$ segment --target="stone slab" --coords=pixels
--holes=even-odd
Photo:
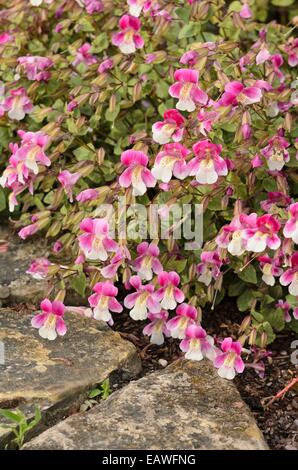
[[[34,279],[25,272],[29,267],[32,259],[45,256],[47,255],[47,251],[46,240],[41,238],[36,238],[32,240],[22,241],[15,233],[14,235],[11,228],[7,222],[6,224],[0,225],[0,240],[3,242],[8,241],[8,250],[5,252],[0,252],[0,306],[10,305],[25,302],[37,305],[40,300],[44,297],[48,286],[46,281],[38,281]]]
[[[244,449],[253,450],[258,449],[267,450],[267,445],[251,413],[242,400],[234,384],[219,377],[212,364],[208,361],[194,362],[179,360],[162,371],[155,372],[139,380],[132,382],[89,411],[72,416],[46,431],[25,445],[24,449],[38,450],[43,449],[72,449],[113,450],[117,449],[174,450],[233,450]]]
[[[17,407],[30,416],[34,410],[35,406],[39,406],[47,414],[44,425],[50,425],[68,413],[71,408],[85,399],[89,390],[109,377],[113,376],[127,380],[138,375],[141,369],[141,362],[136,349],[133,344],[122,339],[120,335],[112,330],[105,323],[70,313],[65,314],[65,318],[68,328],[66,336],[52,341],[44,340],[38,335],[38,331],[32,328],[30,324],[32,312],[0,308],[0,341],[4,346],[5,357],[4,365],[0,365],[0,408],[7,408],[12,409]],[[2,440],[0,430],[0,448],[8,432],[2,428]]]

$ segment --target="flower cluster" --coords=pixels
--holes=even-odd
[[[281,17],[267,25],[258,21],[258,3],[253,0],[240,2],[176,2],[161,0],[123,0],[114,4],[103,0],[84,0],[58,3],[52,0],[20,1],[23,19],[16,29],[13,0],[8,0],[3,12],[6,30],[1,33],[0,133],[3,158],[0,181],[0,211],[7,196],[10,212],[17,206],[22,216],[14,222],[22,239],[42,231],[53,244],[49,258],[34,259],[26,272],[37,279],[47,279],[52,285],[53,300],[45,299],[32,323],[44,338],[53,339],[66,333],[64,313],[70,311],[114,325],[114,314],[129,315],[131,319],[144,322],[143,333],[155,344],[163,344],[167,337],[177,338],[187,359],[200,360],[205,357],[213,362],[220,376],[231,379],[245,368],[240,355],[245,344],[252,348],[263,348],[273,341],[276,333],[285,327],[297,331],[298,287],[298,208],[297,195],[298,135],[297,122],[298,82],[295,68],[298,63],[298,42],[294,36],[295,18],[289,17],[284,25],[284,9]],[[213,338],[208,335],[208,304],[212,309],[227,295],[237,298],[237,308],[246,315],[239,329],[239,338]],[[192,215],[199,204],[204,216],[202,246],[185,243],[190,240],[178,230],[188,222],[186,215],[177,223],[173,212],[188,206]],[[64,293],[70,287],[89,300],[90,308],[64,306]],[[160,232],[142,234],[143,224],[138,215],[141,206],[148,220],[147,228],[153,229],[154,209],[161,224]],[[43,33],[36,39],[34,33],[37,23]],[[117,203],[123,198],[126,202],[116,214]],[[125,224],[125,234],[114,231]]]

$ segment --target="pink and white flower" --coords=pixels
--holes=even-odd
[[[178,306],[176,312],[176,316],[171,319],[167,322],[167,329],[169,330],[171,337],[175,338],[184,339],[186,335],[187,328],[191,325],[196,324],[198,318],[198,314],[197,310],[194,306],[186,304],[187,303],[183,303]]]
[[[100,64],[97,70],[99,74],[100,73],[103,73],[109,70],[114,67],[114,63],[113,59],[109,58],[103,60]]]
[[[261,101],[262,97],[262,90],[260,87],[256,86],[245,87],[241,82],[237,81],[233,81],[226,84],[224,89],[225,91],[222,96],[218,103],[219,105],[224,106],[237,106],[238,104],[247,105],[253,104]]]
[[[232,338],[228,337],[222,342],[221,347],[223,353],[219,353],[215,358],[213,363],[216,368],[218,368],[218,373],[220,377],[225,378],[231,380],[235,377],[236,373],[242,373],[245,367],[244,363],[241,357],[242,347],[241,342],[233,342]]]
[[[50,340],[55,340],[57,337],[57,335],[64,336],[67,330],[63,317],[65,310],[64,304],[60,301],[56,300],[52,302],[48,299],[44,299],[40,305],[42,312],[34,316],[31,321],[31,325],[35,328],[39,329],[39,334],[42,338]]]
[[[221,260],[217,251],[203,251],[201,254],[201,263],[197,264],[198,281],[203,283],[207,286],[209,286],[213,279],[218,279],[221,274],[220,269],[224,261]]]
[[[295,38],[291,37],[285,47],[285,50],[288,56],[288,64],[292,67],[296,67],[298,64],[298,38]]]
[[[53,61],[47,57],[35,56],[23,56],[18,58],[18,62],[20,65],[21,69],[23,69],[28,79],[28,80],[45,81],[49,80],[51,74],[47,69],[53,65]]]
[[[122,305],[117,301],[116,297],[118,293],[118,289],[113,283],[109,281],[96,283],[92,290],[96,293],[90,295],[88,299],[89,303],[93,310],[93,317],[98,320],[101,320],[107,322],[112,326],[113,322],[111,312],[121,313],[123,309]]]
[[[189,172],[188,170],[188,166],[185,160],[186,157],[190,152],[186,147],[179,143],[171,143],[165,145],[162,151],[157,154],[154,165],[151,170],[152,174],[157,180],[161,180],[163,183],[167,183],[171,180],[173,176],[181,180],[187,177]]]
[[[102,12],[104,8],[103,4],[101,0],[83,0],[87,13],[90,14]]]
[[[246,241],[246,250],[256,252],[256,253],[263,252],[267,247],[273,250],[276,250],[280,247],[281,241],[278,235],[281,225],[279,221],[272,215],[268,214],[256,218],[256,228],[251,228],[245,229],[243,234]]]
[[[175,142],[180,142],[182,139],[184,131],[184,126],[185,120],[183,116],[175,109],[169,109],[164,112],[164,121],[159,121],[153,124],[152,129],[153,136],[153,140],[161,145],[165,144],[171,141],[171,138]]]
[[[283,233],[286,238],[291,238],[294,242],[294,243],[298,244],[298,202],[290,205],[288,209],[289,216],[289,220],[286,223],[283,230]]]
[[[127,247],[126,246],[122,246],[120,245],[117,251],[113,257],[110,261],[110,264],[101,269],[101,273],[104,278],[110,279],[116,276],[118,270],[120,266],[125,265],[126,261],[127,260],[131,260],[131,256],[129,251]]]
[[[161,264],[158,258],[160,251],[157,245],[151,241],[150,245],[147,241],[140,243],[137,247],[137,251],[138,255],[133,264],[133,268],[137,271],[137,275],[142,279],[144,279],[148,281],[152,279],[153,274],[159,274],[163,269]]]
[[[267,192],[267,199],[261,202],[261,207],[264,211],[269,212],[274,206],[279,207],[287,207],[292,202],[292,198],[281,192],[277,191]]]
[[[284,314],[284,318],[287,323],[291,321],[292,319],[291,314],[290,316],[291,305],[287,302],[282,300],[278,300],[277,305],[276,303],[276,308],[281,308]],[[297,317],[296,319],[298,319],[298,314]]]
[[[36,233],[40,228],[38,224],[36,223],[32,223],[22,228],[18,233],[19,237],[23,239],[24,240],[28,238],[30,236]]]
[[[76,196],[76,200],[81,203],[83,203],[91,201],[97,199],[99,195],[96,189],[94,189],[90,188],[82,191]]]
[[[117,243],[109,236],[109,225],[107,221],[103,218],[99,219],[100,218],[91,219],[93,218],[84,218],[80,224],[80,228],[84,233],[78,237],[79,243],[81,249],[84,253],[86,257],[91,260],[99,260],[103,261],[107,260],[108,256],[108,252],[113,252],[117,251],[118,247]]]
[[[239,13],[240,17],[243,19],[248,19],[252,17],[252,12],[247,2],[244,2],[244,3]]]
[[[63,170],[58,176],[58,179],[65,191],[71,203],[72,201],[73,203],[73,198],[72,189],[73,187],[80,178],[81,174],[77,172],[75,173],[71,173],[67,170]]]
[[[185,338],[180,343],[180,348],[185,354],[186,359],[199,361],[206,357],[213,361],[215,354],[214,344],[214,340],[211,336],[207,335],[206,331],[199,325],[194,324],[189,326],[186,330]]]
[[[202,90],[198,87],[199,71],[192,69],[179,69],[175,71],[174,76],[176,83],[170,86],[169,91],[170,96],[178,99],[176,106],[176,108],[182,111],[186,111],[191,112],[196,109],[196,104],[206,105],[208,101],[208,95]]]
[[[290,146],[290,143],[283,137],[284,131],[281,129],[278,134],[269,139],[268,145],[264,148],[261,152],[267,161],[268,166],[270,171],[280,171],[283,167],[285,163],[289,161],[290,158],[289,153],[286,149]]]
[[[34,260],[33,260],[29,268],[26,272],[26,273],[31,275],[34,279],[39,280],[45,279],[47,277],[51,263],[50,262],[47,258],[38,258]]]
[[[168,337],[171,334],[167,328],[167,324],[166,323],[169,315],[167,311],[162,310],[158,313],[154,313],[148,312],[148,318],[151,322],[145,326],[143,330],[143,334],[150,337],[150,342],[154,344],[160,345],[164,343],[164,336]]]
[[[129,6],[129,14],[135,17],[139,17],[142,11],[146,12],[150,9],[151,5],[152,2],[149,0],[127,0],[127,2]]]
[[[137,320],[144,320],[148,317],[148,312],[155,314],[161,312],[161,307],[158,300],[156,293],[152,284],[142,285],[142,282],[139,276],[132,276],[129,281],[130,285],[137,291],[135,293],[129,294],[125,297],[124,302],[125,307],[130,310],[129,314],[132,319]]]
[[[120,32],[114,34],[112,38],[112,43],[119,47],[120,51],[124,54],[130,54],[134,53],[138,49],[143,48],[144,45],[144,41],[142,37],[138,32],[141,27],[141,23],[139,19],[134,16],[125,15],[121,17],[119,22]]]
[[[16,143],[11,148],[13,152],[12,156],[20,161],[24,162],[25,166],[30,170],[36,175],[37,175],[39,171],[38,164],[46,166],[51,166],[51,161],[45,153],[45,150],[48,145],[50,140],[49,136],[46,135],[41,132],[26,132],[22,130],[18,130],[18,134],[21,138],[21,142],[19,147]]]
[[[247,243],[244,235],[245,233],[245,229],[252,228],[250,229],[255,229],[256,225],[257,215],[256,213],[249,214],[251,215],[242,214],[233,218],[230,224],[223,227],[220,234],[216,237],[216,241],[217,245],[221,248],[227,248],[229,253],[235,256],[241,256],[245,252]]]
[[[141,196],[145,194],[147,190],[147,187],[154,187],[156,183],[156,180],[153,176],[150,171],[147,167],[148,161],[148,156],[141,151],[133,150],[127,150],[122,153],[121,158],[122,164],[128,167],[121,175],[119,179],[119,185],[125,188],[132,186],[133,188],[133,195],[137,196]]]
[[[198,183],[203,184],[213,184],[217,181],[219,176],[226,176],[228,173],[228,168],[226,162],[220,155],[220,153],[222,146],[211,143],[209,140],[202,140],[193,145],[193,150],[196,156],[188,163],[189,175],[191,176],[195,176]]]
[[[296,252],[292,255],[291,260],[291,267],[288,269],[281,275],[280,280],[280,284],[284,286],[289,286],[288,289],[289,289],[289,293],[294,296],[298,296],[298,252]]]
[[[33,106],[28,96],[27,95],[26,90],[22,87],[16,89],[10,90],[8,98],[7,96],[2,104],[4,111],[8,111],[8,116],[10,119],[21,120],[26,116],[24,115],[31,113],[33,109]]]
[[[259,256],[258,260],[260,264],[260,268],[263,274],[262,276],[262,280],[268,285],[273,286],[275,285],[275,277],[276,277],[280,276],[283,272],[283,271],[280,267],[280,262],[279,258],[270,258],[269,256],[265,255],[260,257]]]
[[[92,45],[86,42],[78,49],[76,53],[76,57],[72,63],[72,65],[76,67],[77,66],[82,63],[86,66],[92,65],[96,63],[97,63],[97,58],[90,53],[91,46]]]
[[[163,271],[158,274],[158,282],[161,287],[157,292],[157,296],[162,308],[166,310],[172,310],[176,308],[177,304],[183,302],[185,297],[183,292],[178,288],[180,281],[180,277],[175,271],[167,272]]]

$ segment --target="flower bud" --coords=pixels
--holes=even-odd
[[[247,329],[251,324],[251,316],[249,315],[247,315],[243,320],[240,326],[239,331],[240,332],[245,332]]]

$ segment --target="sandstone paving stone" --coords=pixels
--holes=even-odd
[[[31,440],[22,448],[31,450],[48,449],[90,449],[95,450],[135,449],[160,450],[165,449],[178,450],[249,449],[247,450],[261,449],[266,450],[267,446],[259,429],[252,415],[242,400],[234,384],[219,377],[212,364],[208,361],[194,362],[179,360],[162,370],[151,374],[130,383],[90,410],[70,417]]]
[[[46,240],[41,238],[34,238],[33,240],[23,241],[15,234],[14,235],[12,229],[7,223],[0,226],[0,239],[2,243],[8,241],[8,250],[5,252],[0,252],[0,306],[16,304],[23,302],[28,302],[36,304],[44,297],[48,286],[46,281],[33,279],[30,275],[26,274],[26,270],[29,268],[31,260],[38,257],[42,257],[47,255],[47,251]]]
[[[136,349],[133,344],[122,339],[120,335],[112,330],[105,323],[70,313],[64,316],[69,329],[66,335],[53,341],[44,340],[38,335],[38,331],[32,328],[30,324],[33,312],[15,310],[7,308],[0,308],[0,341],[4,346],[4,364],[0,365],[0,408],[13,409],[17,407],[29,416],[33,415],[35,406],[39,406],[43,412],[44,417],[39,430],[45,429],[63,417],[68,415],[71,410],[77,410],[78,406],[87,396],[89,390],[109,377],[115,380],[127,380],[138,375],[141,369],[141,362]],[[0,447],[5,445],[8,439],[7,429],[0,429]]]

